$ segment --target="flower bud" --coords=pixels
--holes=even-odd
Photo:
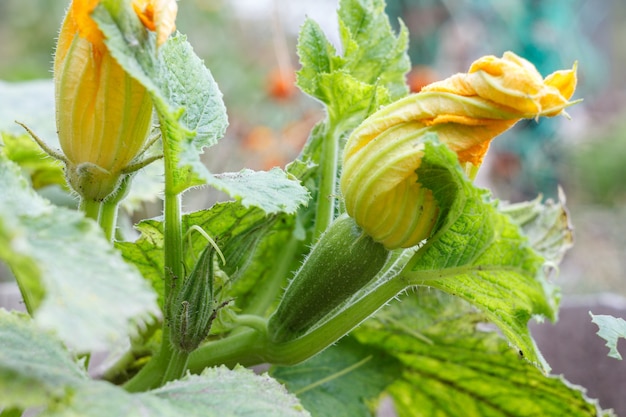
[[[214,275],[213,256],[214,250],[212,246],[208,245],[201,254],[192,272],[184,281],[172,306],[170,329],[170,341],[176,349],[189,353],[197,348],[207,337],[216,314],[213,298],[213,285]]]
[[[83,198],[100,202],[115,190],[125,170],[143,149],[151,123],[152,113],[152,101],[145,87],[124,71],[108,50],[104,42],[104,36],[90,15],[100,0],[74,0],[67,12],[60,31],[54,62],[56,120],[60,144],[65,155],[66,173],[70,184]],[[167,28],[173,31],[173,24],[167,23]],[[142,22],[148,18],[142,15]]]
[[[389,253],[381,244],[375,242],[356,225],[353,219],[344,214],[335,220],[321,236],[287,288],[279,306],[268,322],[268,332],[273,342],[286,342],[300,337],[317,324],[328,314],[355,294],[373,279],[385,264]]]
[[[431,192],[422,186],[416,172],[420,165],[424,147],[420,139],[431,133],[437,134],[439,139],[457,154],[459,161],[471,178],[475,175],[493,138],[511,127],[522,118],[552,117],[563,113],[565,108],[572,104],[569,100],[576,88],[576,69],[556,72],[543,79],[532,64],[508,51],[501,59],[491,56],[481,58],[472,64],[468,73],[457,74],[445,80],[425,86],[420,93],[408,96],[376,112],[355,129],[346,144],[343,156],[343,168],[340,186],[345,200],[346,210],[369,235],[389,249],[410,247],[431,236],[440,209]]]

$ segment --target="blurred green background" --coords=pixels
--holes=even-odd
[[[532,198],[539,193],[555,198],[559,184],[565,191],[576,232],[576,247],[567,255],[559,281],[567,294],[610,292],[626,295],[623,277],[626,270],[626,76],[626,3],[620,0],[388,0],[388,11],[394,23],[401,17],[411,32],[410,56],[414,67],[407,80],[415,92],[426,83],[463,71],[479,56],[511,50],[533,62],[544,75],[578,62],[579,85],[575,97],[585,101],[570,109],[571,121],[564,118],[523,122],[494,143],[478,180],[494,189],[499,198],[515,201]],[[203,157],[213,172],[244,168],[266,169],[276,165],[283,166],[297,155],[314,123],[323,116],[320,105],[293,88],[294,72],[298,66],[296,53],[297,31],[307,14],[319,22],[336,40],[335,0],[296,1],[284,0],[180,0],[177,24],[213,73],[224,94],[231,121],[226,138]],[[60,0],[0,0],[0,127],[13,130],[13,119],[51,119],[50,89],[19,90],[20,82],[50,78],[55,38],[67,3]],[[24,112],[16,101],[36,103],[22,116],[14,112]],[[200,194],[198,204],[208,204]]]

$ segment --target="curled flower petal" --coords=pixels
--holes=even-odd
[[[90,15],[99,3],[101,0],[74,0],[71,5],[69,12],[71,18],[77,27],[79,36],[80,36],[88,40],[94,46],[101,50],[105,48],[104,43],[104,37],[97,25]]]
[[[530,62],[508,51],[502,58],[487,56],[474,62],[467,73],[453,75],[448,79],[425,86],[420,93],[408,96],[376,112],[356,128],[348,140],[344,149],[341,188],[345,200],[346,210],[367,233],[390,249],[413,246],[429,236],[438,214],[437,204],[429,190],[422,187],[415,172],[419,168],[424,149],[418,138],[430,133],[436,133],[440,141],[456,152],[459,161],[472,176],[481,163],[492,139],[514,125],[520,119],[560,115],[569,104],[576,86],[576,69],[555,72],[544,79]]]
[[[146,28],[157,33],[157,45],[161,45],[166,41],[170,34],[174,32],[176,26],[175,21],[177,13],[177,5],[176,0],[133,0],[132,5],[135,12],[143,24]]]

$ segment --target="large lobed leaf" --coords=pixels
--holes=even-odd
[[[497,205],[489,200],[485,191],[476,188],[464,175],[457,163],[455,154],[445,146],[429,139],[421,166],[417,172],[422,184],[431,190],[442,208],[442,215],[437,225],[438,230],[409,262],[403,274],[414,284],[430,286],[463,298],[482,310],[492,322],[496,324],[507,338],[532,362],[548,370],[528,331],[527,322],[534,314],[554,319],[558,301],[558,294],[547,278],[546,259],[541,255],[544,250],[533,247],[532,243],[539,245],[542,241],[531,242],[518,225],[521,217],[516,219],[499,211]],[[525,227],[528,233],[545,231],[546,225],[528,218]],[[569,245],[569,241],[564,241],[568,233],[556,233],[551,245],[558,247]],[[554,221],[548,228],[560,229],[564,224],[556,222],[561,216],[552,216]],[[535,215],[534,219],[545,220],[546,216]],[[542,211],[541,205],[537,202],[537,210]]]
[[[545,376],[541,371],[525,360],[494,331],[478,331],[477,327],[487,317],[460,300],[432,290],[425,289],[414,294],[405,295],[355,332],[356,339],[365,345],[380,349],[400,361],[403,370],[401,376],[388,388],[399,416],[479,417],[566,416],[596,416],[602,413],[596,402],[586,398],[581,388],[573,387],[561,378]]]
[[[13,271],[28,305],[33,309],[36,323],[45,328],[56,331],[63,341],[78,351],[104,350],[124,340],[136,330],[136,326],[152,320],[159,312],[156,302],[156,295],[149,287],[135,268],[125,262],[105,238],[97,224],[75,211],[54,206],[35,193],[21,175],[17,166],[0,155],[0,223],[0,256]]]
[[[600,409],[596,401],[587,398],[582,388],[573,386],[560,377],[547,376],[526,360],[497,333],[484,326],[487,316],[460,299],[435,290],[423,288],[413,293],[403,295],[363,324],[344,340],[298,366],[273,368],[270,373],[297,395],[313,416],[344,415],[354,417],[373,417],[382,397],[390,395],[398,417],[494,417],[567,416],[588,417],[611,414]]]
[[[90,380],[59,340],[41,330],[27,317],[16,313],[12,314],[0,309],[0,404],[0,409],[23,409],[31,407],[41,407],[41,416],[83,416],[88,417],[131,416],[173,417],[183,415],[191,417],[200,416],[283,416],[288,417],[309,416],[295,396],[288,393],[285,388],[267,375],[257,375],[243,368],[231,370],[224,367],[207,369],[200,375],[189,375],[182,379],[170,383],[156,390],[143,393],[132,394],[119,387],[103,382]]]
[[[65,417],[72,416],[95,417],[124,416],[129,417],[175,417],[183,415],[189,417],[220,417],[224,416],[241,417],[305,417],[310,415],[300,404],[295,396],[288,393],[281,385],[266,375],[255,375],[252,371],[242,368],[231,370],[224,367],[207,369],[200,375],[189,375],[183,379],[171,382],[161,388],[144,393],[131,394],[120,388],[107,383],[92,381],[77,388],[76,394],[62,404],[45,411],[41,415],[45,417]]]
[[[251,371],[241,368],[231,370],[224,367],[207,369],[200,375],[190,375],[151,392],[131,394],[121,388],[108,383],[90,380],[83,369],[76,363],[58,339],[40,329],[30,318],[18,313],[10,313],[0,308],[0,409],[42,407],[42,416],[152,416],[173,417],[183,415],[192,417],[197,416],[309,416],[295,397],[268,375],[256,375]]]
[[[276,257],[275,253],[289,251],[294,225],[293,219],[285,213],[269,214],[260,208],[254,206],[248,207],[237,201],[219,203],[208,209],[186,214],[182,217],[183,233],[187,233],[186,246],[186,262],[190,271],[195,261],[195,257],[208,243],[205,237],[191,228],[198,227],[203,230],[213,239],[224,255],[225,263],[219,263],[219,268],[227,274],[229,281],[217,283],[216,296],[223,301],[235,298],[238,308],[243,308],[258,291],[254,291],[269,275],[278,274],[282,277],[275,291],[281,290],[291,268],[290,258]],[[163,251],[163,221],[151,219],[140,222],[136,227],[142,235],[134,242],[116,242],[117,246],[126,260],[136,265],[158,294],[161,303],[163,295],[164,256]]]
[[[43,406],[50,402],[62,400],[71,395],[73,387],[82,383],[87,380],[87,375],[76,363],[59,340],[37,327],[27,316],[17,313],[10,313],[0,308],[0,408],[23,408]]]

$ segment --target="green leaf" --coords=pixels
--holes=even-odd
[[[230,283],[236,287],[228,292],[228,296],[240,296],[249,291],[264,274],[269,273],[273,264],[268,254],[263,260],[250,271],[250,264],[258,262],[253,260],[253,254],[260,240],[270,231],[275,235],[279,235],[281,243],[288,238],[283,230],[287,229],[290,234],[290,223],[283,216],[269,215],[258,207],[246,207],[239,202],[218,203],[209,209],[186,214],[182,219],[183,233],[187,233],[194,226],[199,227],[212,237],[220,248],[226,259],[226,264],[219,267],[228,274]],[[163,248],[163,222],[156,220],[144,220],[136,226],[141,235],[135,242],[120,242],[116,243],[124,258],[137,266],[145,278],[149,280],[159,295],[159,301],[162,302],[164,261]],[[189,269],[193,266],[194,257],[209,243],[200,233],[191,231],[188,236],[186,255]],[[239,282],[243,275],[248,276],[243,282]]]
[[[599,330],[596,334],[606,341],[606,346],[610,349],[608,356],[619,360],[623,360],[617,348],[619,338],[626,338],[626,322],[622,318],[618,318],[608,315],[595,315],[590,312],[593,322],[598,326]]]
[[[348,337],[309,360],[297,366],[285,367],[274,367],[271,371],[271,375],[286,385],[287,389],[298,396],[303,405],[314,416],[348,416],[352,417],[367,416],[374,416],[382,392],[402,374],[399,361],[379,349],[362,345]]]
[[[319,89],[323,92],[324,96],[331,97],[341,97],[340,101],[333,99],[328,107],[330,117],[349,129],[357,125],[368,116],[383,105],[391,102],[388,90],[383,86],[376,83],[372,84],[361,81],[344,70],[339,70],[328,74],[323,74],[319,76]]]
[[[160,110],[160,105],[156,110],[174,126],[176,133],[167,139],[167,146],[171,146],[179,170],[179,190],[182,191],[190,186],[203,184],[208,180],[213,178],[200,159],[203,148],[215,145],[224,134],[228,125],[226,110],[221,93],[209,70],[205,67],[203,61],[195,55],[185,36],[179,34],[169,40],[160,48],[159,53],[161,58],[158,77],[169,111]],[[175,120],[171,120],[173,109],[176,109]]]
[[[214,415],[219,416],[227,415],[238,416],[309,416],[308,412],[302,408],[296,397],[290,394],[279,384],[267,375],[256,375],[251,371],[241,367],[231,370],[225,367],[207,369],[200,376],[190,376],[183,380],[171,383],[160,389],[153,391],[153,395],[176,405],[182,411],[202,416],[205,409],[214,410]]]
[[[158,305],[163,306],[164,288],[164,259],[163,226],[162,222],[154,220],[144,220],[134,226],[142,235],[134,242],[115,242],[115,247],[120,251],[123,258],[129,263],[135,265],[142,275],[152,286],[158,297]]]
[[[40,329],[27,317],[18,313],[10,313],[0,308],[0,409],[14,407],[22,409],[43,406],[52,401],[62,400],[70,395],[73,387],[87,379],[86,373],[77,365],[63,345],[56,338]]]
[[[260,237],[253,250],[248,251],[247,263],[243,269],[238,270],[228,294],[236,299],[237,307],[241,308],[244,313],[258,315],[265,317],[273,310],[293,273],[300,264],[302,253],[308,249],[298,232],[298,222],[292,217],[280,216]]]
[[[336,51],[332,44],[328,41],[319,24],[307,17],[300,31],[298,45],[298,53],[302,67],[297,74],[297,82],[299,87],[306,93],[318,99],[327,104],[331,102],[320,89],[318,77],[322,74],[329,74],[331,71],[331,58],[335,56]]]
[[[154,292],[150,289],[136,269],[126,263],[105,238],[96,223],[85,218],[81,213],[52,205],[34,192],[20,174],[19,168],[0,154],[0,222],[0,257],[11,268],[19,283],[27,304],[34,312],[36,322],[44,328],[56,331],[61,339],[74,349],[81,351],[102,350],[122,341],[140,325],[153,319],[159,313]]]
[[[508,216],[521,227],[524,234],[528,237],[530,245],[544,258],[547,264],[556,268],[561,261],[566,251],[573,246],[573,229],[569,222],[569,218],[565,205],[565,197],[561,189],[559,189],[559,202],[549,200],[542,204],[541,196],[532,201],[513,204],[500,204],[498,207],[500,211]]]
[[[339,11],[340,34],[344,51],[343,57],[350,73],[356,78],[369,84],[380,84],[386,88],[392,101],[402,97],[407,94],[405,75],[410,68],[410,63],[407,53],[409,32],[400,20],[400,32],[397,38],[394,34],[385,11],[385,2],[381,0],[341,0]]]
[[[283,213],[292,214],[300,207],[307,204],[309,198],[309,194],[306,188],[302,187],[296,179],[279,168],[274,168],[269,171],[254,171],[246,169],[236,173],[226,173],[213,176],[209,181],[210,185],[227,193],[241,202],[244,207],[258,207],[267,214]]]
[[[2,151],[8,159],[18,164],[30,178],[30,182],[35,189],[39,189],[49,186],[54,185],[66,187],[66,182],[62,164],[58,161],[48,156],[31,138],[26,135],[15,136],[8,134],[1,134],[1,139]]]
[[[247,268],[256,247],[260,240],[271,230],[275,234],[275,224],[280,221],[284,224],[285,220],[282,216],[268,215],[260,209],[255,207],[246,207],[238,202],[217,203],[212,208],[188,214],[183,217],[183,229],[188,230],[194,226],[198,226],[212,236],[222,251],[226,260],[225,264],[219,267],[229,275],[231,281],[236,281]],[[206,239],[198,233],[192,233],[190,237],[191,243],[190,250],[194,253],[199,253],[207,244]]]
[[[343,55],[339,56],[317,23],[307,19],[302,27],[298,42],[298,54],[302,65],[297,78],[298,85],[303,91],[326,104],[332,120],[346,124],[345,129],[348,131],[381,106],[389,103],[407,94],[408,90],[405,81],[405,74],[410,70],[410,62],[406,51],[408,44],[408,31],[403,24],[398,37],[394,34],[384,10],[384,0],[341,0],[338,16]]]
[[[219,417],[223,416],[262,417],[302,417],[311,415],[299,403],[296,397],[290,394],[279,384],[267,375],[256,375],[251,371],[240,367],[233,370],[222,367],[206,369],[201,375],[189,375],[181,380],[171,382],[159,389],[145,393],[131,394],[118,387],[102,382],[94,382],[81,386],[72,398],[42,413],[46,417],[76,416],[93,417],[125,416],[130,417],[150,416],[155,417],[175,417],[183,415],[189,417]]]
[[[377,316],[355,331],[355,336],[361,343],[381,349],[401,362],[403,370],[401,376],[388,389],[394,400],[398,416],[478,417],[567,416],[593,416],[601,415],[597,403],[586,398],[580,388],[572,386],[561,378],[547,376],[520,356],[497,332],[477,328],[487,317],[459,299],[431,290],[424,289],[414,294],[406,295],[383,310]]]
[[[554,319],[558,300],[557,290],[548,283],[544,266],[545,260],[512,218],[498,211],[497,205],[489,200],[486,191],[478,189],[465,177],[456,160],[456,155],[445,146],[427,138],[425,156],[417,173],[424,186],[431,189],[441,208],[441,215],[436,226],[438,230],[412,258],[403,273],[412,283],[433,287],[463,298],[479,308],[500,328],[509,341],[520,349],[528,360],[548,369],[528,332],[527,323],[534,314]],[[540,226],[533,226],[530,221],[527,225],[529,232]],[[561,222],[550,226],[557,229],[564,226]],[[557,240],[553,243],[558,246],[569,243]],[[556,236],[566,236],[557,232]]]
[[[196,56],[184,35],[176,34],[157,50],[155,37],[144,29],[132,9],[130,3],[111,0],[103,0],[96,8],[92,15],[105,35],[108,49],[125,70],[147,88],[150,93],[158,115],[163,135],[164,153],[171,161],[176,170],[173,175],[175,179],[175,192],[181,192],[192,186],[203,184],[212,176],[200,160],[200,154],[205,147],[214,145],[223,135],[228,124],[226,110],[221,93],[211,74],[200,58]]]

